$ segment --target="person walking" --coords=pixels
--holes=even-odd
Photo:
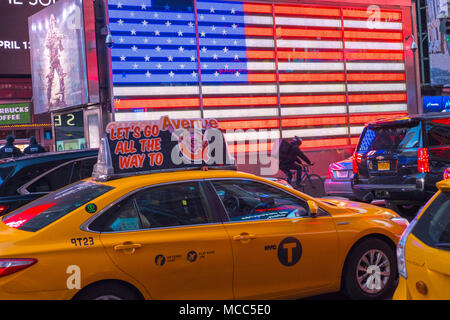
[[[13,145],[15,140],[13,136],[9,135],[6,140],[6,145],[1,148],[0,149],[0,158],[18,157],[23,156],[23,154],[20,149]]]
[[[24,149],[24,153],[29,155],[30,154],[42,153],[46,152],[45,148],[39,144],[37,142],[35,136],[32,136],[30,137],[29,146]]]

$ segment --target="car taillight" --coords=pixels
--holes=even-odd
[[[19,271],[27,268],[31,266],[37,262],[37,260],[35,259],[21,259],[17,258],[19,259],[0,259],[0,277],[2,277]]]
[[[447,168],[444,172],[443,178],[444,180],[449,179],[450,179],[450,168]]]
[[[355,152],[353,155],[352,159],[353,173],[356,174],[358,173],[357,156],[357,153]]]
[[[429,156],[428,149],[426,148],[419,148],[417,151],[417,156],[418,172],[423,173],[431,172],[430,171],[429,160]]]
[[[327,174],[326,179],[332,179],[333,178],[333,174],[331,169],[329,167]]]
[[[6,205],[0,205],[0,216],[4,214],[8,208],[8,206]]]

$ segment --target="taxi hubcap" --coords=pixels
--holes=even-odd
[[[390,265],[389,261],[386,255],[381,251],[376,249],[372,249],[363,254],[357,265],[356,274],[358,284],[363,291],[370,294],[376,294],[383,290],[390,277],[391,272]]]
[[[94,300],[123,300],[119,297],[114,295],[103,295],[98,297]]]

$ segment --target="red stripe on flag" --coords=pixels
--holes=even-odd
[[[229,152],[234,153],[244,153],[253,152],[270,151],[272,150],[274,143],[272,142],[267,142],[263,143],[259,143],[243,144],[236,145],[238,144],[232,144],[228,145],[228,148]]]
[[[279,128],[279,120],[277,119],[263,119],[261,120],[249,120],[241,121],[243,120],[223,121],[219,121],[219,128],[223,130],[227,130],[248,129],[256,129],[275,128]]]
[[[284,105],[309,104],[326,104],[341,103],[345,103],[346,101],[346,96],[344,95],[322,95],[318,96],[282,96],[281,99],[281,104]]]
[[[359,18],[368,19],[375,16],[381,20],[384,21],[401,21],[402,19],[402,13],[399,11],[386,11],[382,10],[375,12],[373,10],[361,9],[344,9],[343,12],[343,16],[349,18]]]
[[[282,127],[294,127],[317,126],[340,125],[347,124],[347,115],[344,116],[332,116],[326,117],[322,116],[318,117],[292,118],[288,118],[282,119]]]
[[[245,35],[248,36],[273,36],[273,28],[257,27],[245,27]]]
[[[403,73],[348,73],[347,76],[348,81],[362,81],[366,82],[375,81],[405,81],[407,76]]]
[[[380,93],[378,94],[369,94],[353,95],[349,95],[349,101],[350,103],[371,102],[386,102],[403,101],[407,101],[407,97],[406,93],[396,93],[390,94],[384,93]]]
[[[115,109],[123,109],[146,108],[156,109],[175,108],[189,108],[200,107],[200,98],[167,98],[165,99],[146,99],[118,100],[114,102]]]
[[[356,145],[357,144],[359,140],[359,136],[355,136],[357,137],[351,137],[351,143],[352,145]]]
[[[384,52],[380,53],[376,52],[347,52],[346,55],[346,59],[347,61],[354,60],[385,60],[394,61],[399,60],[403,61],[404,60],[404,56],[403,52],[397,52],[399,51],[395,52]]]
[[[265,13],[272,14],[272,5],[268,4],[258,4],[244,3],[243,5],[243,9],[245,13]]]
[[[249,82],[276,82],[276,74],[248,74],[247,77]]]
[[[345,81],[345,77],[344,73],[320,73],[316,74],[312,73],[308,73],[296,74],[288,73],[286,74],[280,74],[279,76],[280,82],[332,82]]]
[[[344,31],[344,37],[346,40],[355,39],[386,40],[396,40],[403,41],[403,34],[400,32],[390,32],[368,31],[346,31],[348,30]]]
[[[278,98],[275,96],[262,96],[260,97],[219,97],[215,98],[209,97],[203,97],[203,103],[204,107],[230,107],[234,106],[237,107],[242,106],[277,105],[278,103]]]
[[[393,112],[389,113],[379,113],[375,115],[371,114],[363,115],[365,114],[351,114],[350,119],[350,124],[364,124],[366,123],[375,121],[383,118],[387,118],[402,117],[408,115],[408,113],[404,112],[398,113],[400,112]]]
[[[335,17],[339,17],[341,13],[339,8],[321,8],[315,7],[297,6],[275,5],[275,14],[297,15],[308,16],[320,16]]]
[[[326,52],[314,52],[308,51],[310,52],[300,51],[285,51],[279,50],[278,53],[278,58],[281,60],[304,59],[308,59],[331,60],[342,60],[343,58],[343,53],[341,52],[332,51]]]
[[[247,59],[275,59],[275,53],[274,51],[266,50],[247,50],[246,56],[247,54]]]
[[[275,30],[278,37],[285,37],[290,38],[288,37],[303,38],[342,38],[342,34],[341,30],[329,29],[323,29],[301,28],[284,28],[279,27]]]

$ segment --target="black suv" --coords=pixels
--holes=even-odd
[[[385,199],[388,207],[404,215],[413,215],[437,190],[435,184],[442,179],[445,169],[450,166],[450,113],[428,113],[393,119],[380,120],[366,125],[361,135],[353,157],[353,168],[352,187],[359,200],[368,201],[375,199]]]
[[[97,162],[98,149],[91,149],[87,150],[44,153],[16,158],[0,159],[0,215],[3,215],[50,192],[58,189],[67,185],[91,176],[94,164]]]

